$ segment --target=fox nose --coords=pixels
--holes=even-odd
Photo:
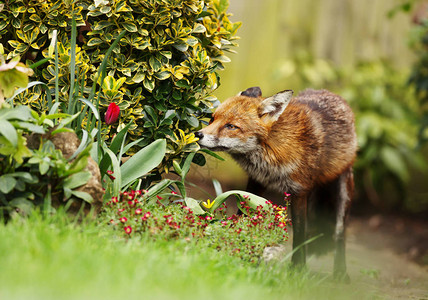
[[[197,131],[196,133],[195,131],[195,137],[196,137],[200,139],[201,139],[205,136],[204,135],[201,131]]]

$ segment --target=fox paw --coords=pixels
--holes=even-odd
[[[341,283],[350,284],[351,281],[349,276],[346,271],[341,271],[343,272],[337,271],[335,271],[333,275],[334,280]]]

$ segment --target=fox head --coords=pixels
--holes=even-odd
[[[271,127],[279,118],[286,108],[291,99],[293,92],[292,90],[286,90],[267,98],[263,98],[260,87],[252,87],[240,93],[236,96],[228,99],[219,106],[213,115],[209,125],[194,134],[199,138],[198,142],[201,147],[216,151],[224,151],[232,153],[246,153],[255,150],[262,141],[266,138]]]

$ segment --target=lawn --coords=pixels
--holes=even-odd
[[[357,285],[337,284],[327,277],[305,271],[298,271],[290,267],[287,262],[277,263],[268,265],[264,263],[257,264],[246,262],[241,259],[208,247],[205,238],[191,241],[154,239],[145,236],[128,239],[120,237],[106,226],[95,222],[73,223],[60,214],[46,219],[36,214],[26,220],[16,220],[0,226],[0,299],[355,299],[365,299]]]

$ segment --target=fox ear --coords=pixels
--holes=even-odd
[[[238,94],[240,95],[250,97],[257,98],[262,96],[262,92],[260,88],[261,87],[252,87],[245,90]]]
[[[293,90],[285,90],[270,97],[263,100],[260,107],[259,112],[260,117],[261,117],[267,121],[274,122],[278,120],[278,119],[286,108],[290,101],[293,94]]]

